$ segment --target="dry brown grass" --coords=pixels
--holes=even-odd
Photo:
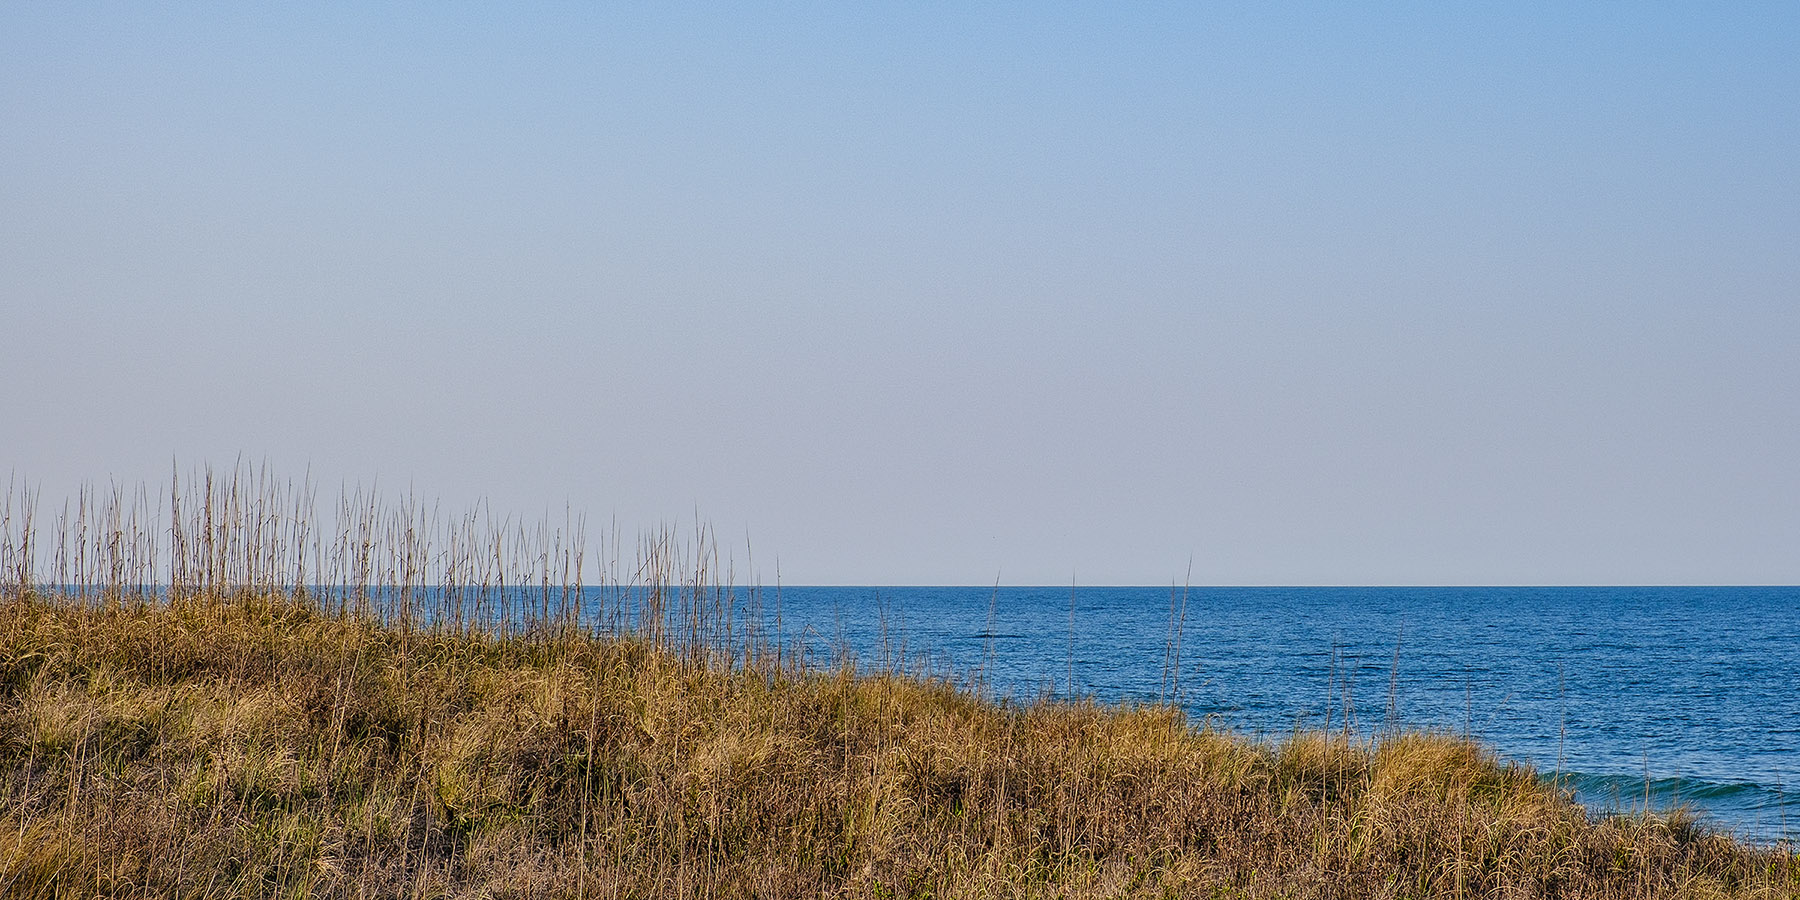
[[[1336,735],[1302,734],[1273,746],[1188,726],[1175,710],[1045,702],[1018,707],[984,702],[941,682],[879,674],[709,665],[632,638],[412,633],[293,602],[246,599],[96,607],[15,597],[0,607],[0,893],[10,897],[243,896],[648,897],[985,896],[1494,897],[1794,896],[1800,886],[1800,858],[1746,848],[1678,817],[1598,821],[1525,770],[1501,764],[1477,746],[1448,737],[1405,733],[1369,746]]]
[[[1270,744],[1189,725],[1175,708],[988,702],[942,680],[796,662],[719,600],[716,557],[662,535],[641,542],[632,582],[609,609],[580,610],[580,545],[546,529],[509,543],[453,523],[450,539],[433,545],[428,518],[345,502],[336,537],[326,537],[262,490],[219,489],[210,475],[177,513],[161,551],[105,499],[60,521],[53,577],[34,570],[36,535],[8,498],[0,526],[0,897],[1800,897],[1800,855],[1744,846],[1679,814],[1593,819],[1561,792],[1461,738],[1398,731],[1374,742],[1315,732]],[[461,611],[448,608],[450,592],[382,594],[379,584],[457,586]],[[158,558],[165,577],[143,577]]]

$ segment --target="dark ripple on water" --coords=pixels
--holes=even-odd
[[[1189,713],[1253,735],[1278,735],[1300,727],[1342,726],[1346,707],[1355,727],[1368,731],[1388,722],[1472,734],[1505,755],[1555,774],[1597,812],[1682,803],[1751,840],[1800,839],[1800,799],[1790,794],[1800,776],[1800,697],[1793,676],[1800,668],[1800,587],[1619,588],[1196,588],[1189,591],[1180,650],[1180,699]],[[903,656],[941,673],[966,674],[980,667],[996,692],[1029,698],[1048,691],[1072,692],[1109,701],[1157,701],[1170,692],[1166,671],[1172,599],[1179,615],[1181,591],[1164,588],[1076,588],[1070,628],[1070,588],[782,588],[783,631],[842,638],[862,659]]]

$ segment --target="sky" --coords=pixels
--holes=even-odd
[[[82,483],[164,483],[172,470],[246,460],[329,487],[355,483],[532,515],[571,507],[625,531],[701,521],[753,556],[756,579],[796,584],[1569,584],[1800,583],[1800,4],[1462,4],[5,4],[0,25],[0,468],[56,505]]]

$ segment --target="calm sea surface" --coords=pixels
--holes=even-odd
[[[786,641],[802,640],[822,653],[835,643],[870,663],[900,659],[939,674],[965,675],[979,668],[995,693],[1024,699],[1070,690],[1106,701],[1154,701],[1177,692],[1166,663],[1174,631],[1180,631],[1179,700],[1192,716],[1252,735],[1279,736],[1298,727],[1351,726],[1367,733],[1389,723],[1470,733],[1506,757],[1567,774],[1581,801],[1598,810],[1685,803],[1748,839],[1800,839],[1800,587],[1372,588],[1191,588],[1186,591],[1185,623],[1179,629],[1181,588],[786,587],[759,594],[765,619],[779,611]]]

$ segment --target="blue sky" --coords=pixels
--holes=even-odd
[[[1800,6],[1513,4],[1480,5],[658,5],[10,6],[0,14],[0,466],[58,498],[83,480],[160,480],[176,465],[252,459],[326,484],[377,480],[458,506],[478,499],[527,514],[569,505],[629,530],[698,517],[754,544],[762,580],[802,583],[1165,583],[1193,566],[1196,583],[1800,583]]]

